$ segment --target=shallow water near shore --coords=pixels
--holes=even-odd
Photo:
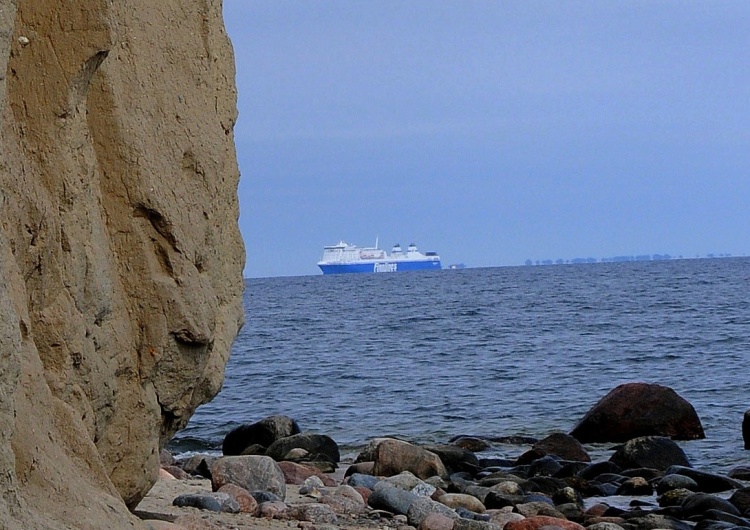
[[[522,435],[541,438],[555,431],[569,432],[592,405],[620,383],[642,381],[669,386],[694,406],[706,431],[706,440],[680,442],[694,467],[720,472],[750,460],[750,451],[744,451],[741,430],[743,412],[750,408],[748,356],[750,349],[750,257],[643,262],[470,269],[390,274],[288,277],[246,280],[245,304],[247,321],[233,347],[222,392],[210,403],[199,408],[188,425],[170,444],[174,451],[219,449],[225,433],[243,423],[251,423],[271,414],[285,414],[297,420],[302,429],[327,434],[337,441],[344,453],[355,451],[373,437],[393,435],[417,442],[445,442],[459,434],[495,437]],[[490,456],[516,457],[529,447],[504,444],[494,446]],[[610,445],[587,446],[594,456],[608,457]]]

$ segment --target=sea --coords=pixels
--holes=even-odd
[[[650,382],[670,387],[694,406],[706,433],[705,440],[679,442],[694,467],[720,473],[750,461],[750,451],[745,451],[741,431],[743,414],[750,406],[750,257],[485,268],[383,274],[327,275],[247,279],[244,297],[246,323],[233,346],[222,389],[213,401],[198,408],[186,428],[175,436],[168,446],[175,452],[220,451],[222,440],[231,429],[279,413],[295,419],[302,430],[325,434],[337,441],[344,459],[351,459],[371,438],[393,436],[416,443],[445,443],[460,434],[498,440],[505,437],[542,438],[554,432],[569,432],[593,405],[615,387],[626,382]],[[497,443],[480,457],[515,458],[530,448],[528,443]],[[586,445],[595,461],[609,458],[614,444]]]

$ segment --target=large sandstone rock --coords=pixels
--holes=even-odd
[[[232,51],[223,27],[220,2],[197,0],[106,0],[5,0],[0,3],[0,518],[3,528],[140,528],[140,522],[127,511],[143,497],[158,475],[160,448],[190,417],[196,407],[219,392],[231,343],[244,320],[241,300],[244,253],[238,230],[237,171],[232,134],[236,113]]]
[[[705,439],[703,427],[692,405],[670,388],[656,384],[640,383],[627,383],[619,386],[611,391],[588,411],[570,434],[583,443],[608,442],[622,442],[641,436],[663,436],[679,440]]]

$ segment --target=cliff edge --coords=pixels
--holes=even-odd
[[[3,528],[138,528],[141,523],[128,512],[144,496],[157,478],[159,449],[186,422],[196,408],[219,392],[231,344],[243,322],[242,302],[244,251],[238,229],[237,168],[233,137],[236,109],[233,55],[223,24],[220,0],[74,0],[3,0],[0,4],[0,438],[0,520]]]

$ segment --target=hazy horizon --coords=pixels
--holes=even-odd
[[[750,247],[747,228],[750,179],[747,117],[750,113],[750,75],[744,64],[750,45],[750,2],[512,2],[344,1],[224,0],[225,20],[235,48],[240,116],[235,130],[240,170],[240,225],[247,249],[246,277],[314,275],[324,246],[343,240],[358,245],[412,243],[440,254],[444,266],[460,262],[472,267],[522,265],[527,261],[651,254],[691,257],[718,254],[745,255]]]

